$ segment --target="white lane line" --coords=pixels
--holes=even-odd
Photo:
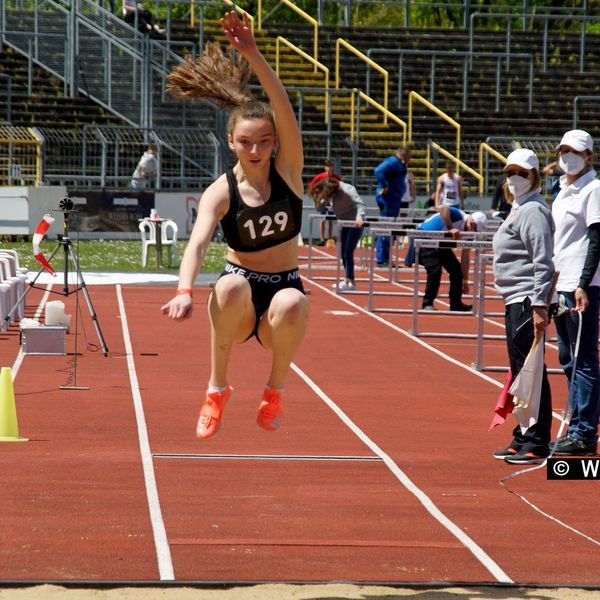
[[[382,459],[385,464],[406,489],[416,497],[428,513],[434,518],[463,544],[488,571],[495,577],[498,582],[507,583],[514,583],[511,579],[502,569],[481,547],[452,521],[442,513],[427,495],[419,488],[413,482],[391,458],[354,423],[332,399],[328,397],[318,385],[303,371],[294,363],[290,366],[304,381],[334,412],[340,419],[370,450]]]
[[[303,279],[310,285],[316,286],[327,293],[340,301],[345,303],[368,316],[378,321],[388,327],[400,333],[414,342],[426,348],[446,360],[498,387],[502,388],[503,384],[484,374],[461,362],[438,349],[428,344],[421,339],[412,335],[405,330],[381,317],[378,314],[370,312],[361,306],[339,295],[320,284],[303,276]]]
[[[18,372],[21,366],[24,359],[24,355],[22,351],[22,347],[20,347],[16,358],[11,369],[13,383],[15,381]],[[46,303],[53,285],[52,283],[47,285],[46,290],[37,308],[33,318],[37,320],[41,315],[43,309]]]
[[[137,376],[122,293],[121,284],[116,284],[116,289],[128,368],[137,426],[139,443],[149,511],[157,556],[160,579],[164,581],[171,581],[175,580],[173,565],[159,499],[150,446],[142,399]]]

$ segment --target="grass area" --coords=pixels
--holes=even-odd
[[[163,265],[160,269],[156,267],[156,256],[152,246],[148,252],[148,264],[146,268],[141,267],[141,241],[135,240],[87,240],[79,242],[79,249],[73,241],[73,246],[77,254],[82,271],[128,271],[141,272],[145,271],[178,272],[178,263],[169,268],[168,261],[168,249],[163,249]],[[224,266],[227,247],[225,243],[210,243],[207,256],[201,272],[221,272]],[[33,270],[39,270],[39,265],[33,257],[31,242],[0,242],[0,248],[13,249],[18,251],[21,265]],[[56,246],[55,240],[46,240],[42,249],[47,258]],[[62,247],[53,260],[53,268],[62,264]],[[187,242],[177,242],[180,258],[183,254]]]

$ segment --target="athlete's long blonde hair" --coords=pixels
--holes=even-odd
[[[248,62],[231,48],[226,54],[217,43],[208,42],[202,54],[195,59],[188,55],[183,63],[174,68],[168,76],[167,90],[182,98],[188,99],[197,98],[205,98],[215,100],[222,109],[232,109],[228,121],[227,130],[230,135],[239,119],[256,119],[263,118],[269,120],[275,129],[275,123],[272,109],[269,104],[254,100],[249,88],[249,83],[252,72]]]

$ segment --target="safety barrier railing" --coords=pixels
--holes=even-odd
[[[75,187],[98,189],[128,189],[137,162],[149,143],[156,144],[159,167],[152,189],[191,189],[207,185],[217,177],[222,170],[220,160],[219,143],[212,131],[195,128],[160,128],[148,129],[120,126],[86,126],[79,130],[69,130],[53,128],[43,128],[38,130],[44,147],[43,180],[48,183],[68,185]]]
[[[285,6],[289,8],[304,19],[313,29],[313,53],[312,57],[314,61],[318,61],[318,56],[319,24],[317,20],[289,0],[279,0],[278,4],[275,7],[269,14],[270,17],[276,10],[282,6]],[[262,16],[259,20],[259,28],[262,28]],[[259,0],[259,7],[262,12],[262,4]],[[315,72],[318,70],[315,64]]]
[[[351,95],[351,104],[350,117],[351,121],[350,130],[350,136],[352,141],[357,142],[360,138],[360,126],[361,106],[360,101],[363,100],[376,109],[383,115],[383,124],[386,125],[389,119],[401,127],[403,139],[403,145],[407,144],[407,123],[363,92],[357,89],[353,89]]]
[[[415,100],[420,103],[443,120],[451,125],[456,131],[456,141],[455,154],[457,161],[460,157],[461,131],[461,125],[455,120],[415,91],[410,91],[408,101],[408,144],[412,143],[413,123],[413,103]]]
[[[573,129],[577,129],[577,125],[579,117],[579,103],[582,101],[589,101],[600,102],[600,96],[596,95],[582,95],[576,96],[573,100]]]
[[[42,180],[42,140],[38,132],[35,128],[18,127],[9,125],[0,125],[0,185],[16,185],[39,186]]]
[[[426,177],[427,181],[432,181],[437,180],[437,155],[440,154],[450,161],[455,162],[457,174],[461,168],[475,178],[478,183],[479,194],[483,196],[484,186],[484,178],[482,174],[478,172],[451,153],[432,140],[428,140],[426,154]],[[431,164],[431,156],[433,150],[434,158],[433,176],[431,175],[432,171]]]
[[[431,15],[433,7],[440,9],[455,10],[460,16],[464,28],[468,28],[468,19],[472,9],[479,10],[483,7],[480,3],[473,6],[472,0],[442,1],[431,2],[427,0],[340,0],[336,3],[343,9],[344,19],[344,25],[348,26],[352,25],[352,16],[364,5],[388,6],[403,8],[403,24],[404,28],[415,27],[415,23],[411,17],[416,10],[421,22],[424,14]],[[539,5],[533,0],[522,0],[521,6],[509,6],[505,4],[485,3],[485,7],[490,11],[497,10],[503,11],[510,10],[520,11],[520,16],[523,20],[523,29],[527,30],[529,26],[528,18],[541,12],[552,11],[566,17],[576,12],[584,13],[589,10],[589,4],[587,0],[582,0],[582,6],[554,6]],[[317,0],[317,12],[319,16],[319,22],[323,25],[324,3],[329,0]]]
[[[542,72],[547,72],[548,56],[548,23],[555,20],[581,22],[580,32],[579,51],[579,69],[582,73],[585,69],[586,37],[586,29],[587,23],[600,21],[600,16],[564,14],[559,15],[553,14],[519,14],[503,12],[490,13],[480,12],[473,12],[469,18],[469,51],[473,51],[475,27],[474,23],[476,19],[491,18],[497,19],[499,18],[506,19],[507,24],[506,43],[506,51],[510,56],[512,41],[512,29],[511,24],[513,20],[527,18],[533,21],[538,20],[542,20],[544,26],[542,44]],[[510,67],[510,58],[507,65],[507,71]]]
[[[0,73],[0,78],[6,82],[6,107],[5,118],[6,124],[10,124],[12,117],[12,77],[9,75],[4,73]]]
[[[482,194],[489,189],[489,154],[504,164],[506,164],[506,157],[486,143],[481,143],[479,147],[479,171],[484,177],[483,186],[480,181],[480,194]]]
[[[496,60],[495,83],[495,111],[500,112],[502,83],[501,68],[501,62],[513,59],[524,59],[528,61],[528,111],[532,112],[533,102],[533,88],[534,58],[532,54],[526,53],[507,53],[458,51],[422,50],[385,48],[370,48],[367,52],[368,57],[378,54],[386,56],[398,55],[398,100],[397,107],[402,108],[404,65],[404,56],[431,57],[429,77],[430,85],[429,99],[430,103],[435,103],[436,79],[437,61],[438,57],[455,58],[462,58],[463,68],[462,95],[462,111],[467,110],[469,91],[469,73],[472,69],[473,59],[484,59],[488,58]],[[370,94],[370,67],[367,71],[366,93]]]
[[[330,73],[330,69],[282,36],[278,36],[276,39],[276,72],[279,76],[280,68],[280,47],[282,43],[285,46],[313,65],[315,73],[319,70],[323,71],[325,92],[325,101],[324,114],[325,122],[328,123],[329,115],[327,109],[329,101]]]
[[[379,65],[369,57],[342,38],[337,38],[335,48],[335,87],[340,88],[340,47],[343,47],[356,56],[368,65],[378,71],[383,77],[383,101],[382,106],[388,111],[389,76],[388,71]],[[387,114],[384,113],[384,124],[387,124]]]

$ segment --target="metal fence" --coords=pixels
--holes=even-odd
[[[222,169],[219,143],[212,131],[193,129],[159,128],[149,129],[120,126],[87,126],[80,130],[67,130],[43,128],[39,130],[43,143],[43,181],[50,184],[67,185],[79,188],[128,189],[137,163],[149,143],[156,144],[159,169],[152,188],[158,190],[203,189],[217,178]]]
[[[33,128],[17,127],[9,125],[0,125],[0,185],[17,186],[40,186],[42,169],[41,165],[42,147],[42,140],[37,130]]]

